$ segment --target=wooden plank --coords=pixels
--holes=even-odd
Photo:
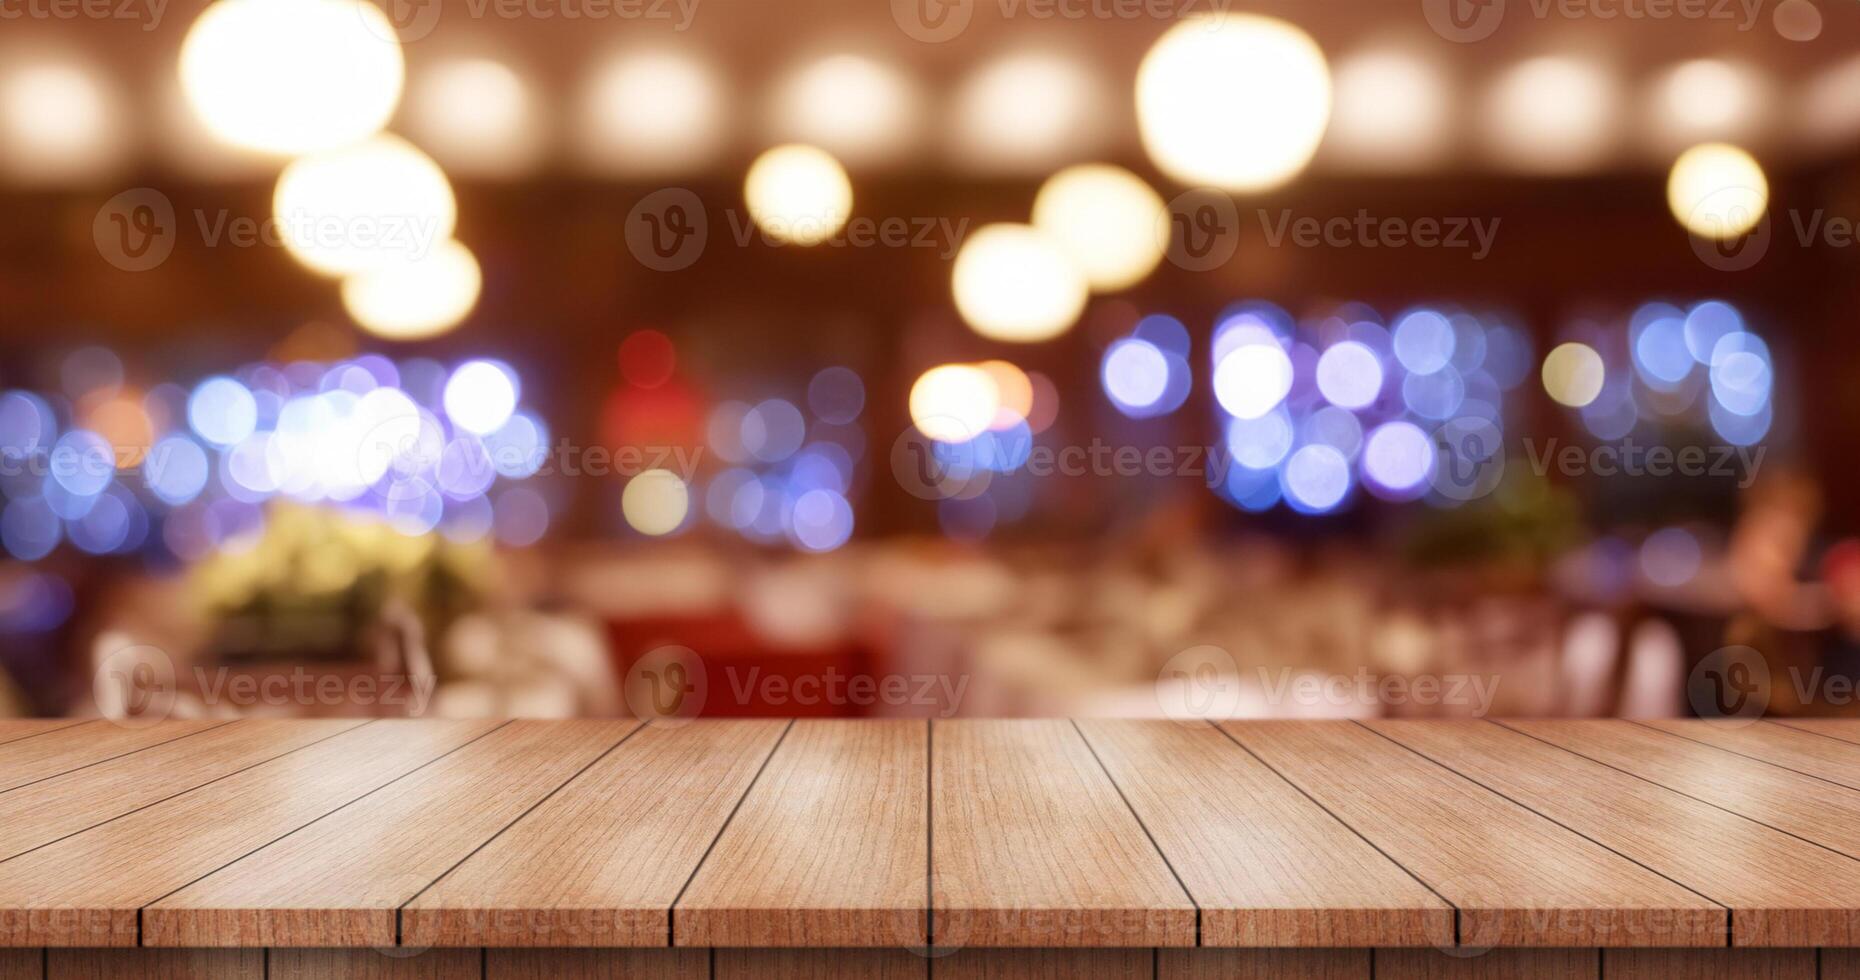
[[[713,980],[925,980],[928,976],[926,959],[902,949],[816,949],[772,948],[768,949],[716,949],[714,963]]]
[[[0,744],[0,793],[73,770],[92,765],[227,724],[225,720],[213,721],[166,722],[151,727],[129,728],[99,720],[67,728],[62,728],[27,739]]]
[[[0,980],[44,980],[43,950],[30,949],[10,950],[0,949]]]
[[[919,721],[797,720],[672,911],[677,946],[919,946],[927,943],[928,779],[928,723]]]
[[[1854,857],[1860,858],[1860,792],[1629,722],[1504,721],[1504,725],[1624,771]]]
[[[485,980],[710,980],[710,950],[681,949],[491,949],[486,951]]]
[[[410,946],[664,946],[670,939],[670,908],[787,727],[787,721],[735,720],[646,727],[413,900],[401,911],[402,938]]]
[[[1603,950],[1603,980],[1817,980],[1816,952],[1811,949],[1783,950],[1635,950]]]
[[[1860,719],[1840,718],[1777,718],[1770,723],[1835,739],[1860,744]]]
[[[0,719],[0,744],[32,737],[85,723],[84,719],[54,718],[42,719]]]
[[[1452,945],[1453,908],[1213,726],[1162,721],[1080,721],[1080,729],[1201,910],[1201,946],[1286,946],[1291,947]]]
[[[1204,949],[1184,950],[1158,950],[1156,980],[1372,980],[1372,952],[1366,949]]]
[[[932,729],[932,778],[933,940],[941,946],[1190,946],[1196,941],[1195,907],[1072,724],[1060,720],[964,720],[935,723]]]
[[[44,780],[0,795],[0,861],[193,789],[362,725],[363,720],[341,719],[306,721],[279,719],[241,721],[83,769]]]
[[[1374,955],[1374,977],[1378,980],[1595,980],[1599,975],[1599,951],[1595,949],[1494,949],[1467,955],[1447,951],[1410,949],[1406,950],[1377,950]]]
[[[1711,946],[1724,944],[1728,918],[1723,908],[1356,724],[1326,723],[1226,722],[1223,726],[1268,763],[1461,910],[1459,941],[1466,946]]]
[[[375,722],[0,863],[0,945],[83,946],[130,946],[138,943],[137,910],[496,728],[497,722],[387,720]]]
[[[480,980],[483,973],[483,951],[476,949],[434,949],[419,951],[400,949],[272,949],[265,980]]]
[[[1853,788],[1860,788],[1860,745],[1788,727],[1762,722],[1752,723],[1736,719],[1716,720],[1648,720],[1642,724],[1685,738]]]
[[[1860,862],[1489,722],[1428,722],[1376,721],[1368,726],[1489,788],[1732,909],[1733,944],[1741,946],[1855,945],[1860,942]]]
[[[265,965],[264,950],[54,949],[49,951],[46,962],[46,980],[263,980]]]
[[[191,947],[248,946],[395,946],[397,939],[397,909],[640,726],[638,721],[515,721],[461,748],[441,760],[194,883],[143,909],[143,945]]]
[[[1852,949],[1823,949],[1817,951],[1819,958],[1820,980],[1860,980],[1860,950]]]
[[[965,949],[934,960],[931,965],[931,975],[938,980],[1071,980],[1088,977],[1094,980],[1154,980],[1156,951],[1149,949]]]

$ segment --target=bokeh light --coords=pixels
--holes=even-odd
[[[951,143],[956,160],[970,169],[984,172],[1018,174],[1041,172],[1064,160],[1082,158],[1103,142],[1108,99],[1099,75],[1078,59],[1055,51],[1013,51],[981,66],[961,82],[953,98]]]
[[[1146,151],[1160,169],[1180,182],[1238,191],[1258,191],[1278,186],[1302,171],[1316,150],[1331,116],[1331,81],[1324,53],[1307,34],[1286,22],[1260,15],[1223,13],[1188,17],[1165,33],[1146,54],[1138,70],[1136,96],[1139,131]]]
[[[340,287],[345,310],[358,326],[383,339],[402,341],[420,340],[443,334],[460,324],[474,310],[482,290],[482,273],[475,257],[463,243],[448,239],[423,255],[403,261],[395,261],[347,276]]]
[[[1255,419],[1261,417],[1285,400],[1293,384],[1293,365],[1284,350],[1275,343],[1247,343],[1228,352],[1216,365],[1213,377],[1214,394],[1220,406],[1237,419]]]
[[[475,57],[451,59],[423,68],[411,81],[405,112],[409,134],[450,171],[467,175],[506,178],[524,174],[536,165],[546,147],[539,106],[522,77],[508,65],[494,59]]]
[[[273,198],[273,214],[281,240],[292,255],[313,271],[330,276],[343,276],[388,265],[417,261],[451,238],[457,219],[456,201],[449,181],[431,158],[400,137],[385,135],[293,161],[281,174]],[[333,0],[284,0],[288,2],[337,2]],[[261,0],[233,0],[239,3],[253,3]]]
[[[1373,404],[1380,394],[1384,375],[1381,359],[1366,345],[1357,341],[1343,341],[1325,349],[1317,364],[1316,382],[1322,395],[1334,405],[1351,409],[1360,409]]]
[[[1750,231],[1764,218],[1768,202],[1768,183],[1761,166],[1749,153],[1738,147],[1722,143],[1707,143],[1687,149],[1673,164],[1667,183],[1667,201],[1672,213],[1689,232],[1702,238],[1717,240],[1732,238]]]
[[[809,246],[825,241],[837,233],[850,217],[853,197],[851,183],[843,167],[832,155],[816,147],[789,143],[764,152],[752,164],[745,179],[744,194],[752,218],[765,235],[779,243]]]
[[[1044,341],[1063,334],[1074,325],[1088,300],[1089,284],[1084,274],[1050,235],[1029,225],[1001,223],[984,226],[971,233],[963,243],[954,264],[951,287],[956,305],[965,322],[981,336],[996,340],[1025,343]]]
[[[893,159],[913,145],[920,121],[920,98],[915,85],[894,66],[862,55],[843,53],[825,56],[799,68],[776,84],[772,109],[775,138],[818,146],[846,161],[863,164]]]
[[[690,495],[686,483],[676,474],[666,469],[650,469],[635,476],[627,483],[622,496],[623,515],[629,527],[643,535],[663,536],[674,532],[683,525],[690,508]]]
[[[928,438],[943,443],[962,443],[974,439],[993,426],[1000,408],[999,391],[987,372],[973,365],[949,364],[932,368],[919,377],[913,385],[909,397],[909,413],[916,428]]]
[[[1162,262],[1167,238],[1161,232],[1167,220],[1167,208],[1161,197],[1137,176],[1124,168],[1102,164],[1071,166],[1048,179],[1035,197],[1032,223],[1060,246],[1085,275],[1092,289],[1108,293],[1128,288],[1145,278]]]
[[[9,51],[10,64],[0,74],[0,166],[11,178],[33,184],[61,184],[93,181],[108,175],[120,164],[126,147],[125,127],[118,94],[101,74],[84,63],[70,61],[32,60]]]
[[[1592,346],[1579,342],[1566,342],[1553,349],[1545,358],[1542,369],[1542,379],[1546,393],[1554,400],[1563,405],[1574,408],[1581,408],[1593,402],[1602,391],[1606,373],[1604,360]]]
[[[1377,48],[1358,52],[1338,61],[1335,71],[1335,107],[1323,149],[1326,157],[1354,169],[1376,172],[1414,171],[1437,162],[1450,146],[1452,118],[1448,81],[1434,61],[1402,48]]]
[[[1617,134],[1619,96],[1617,78],[1601,64],[1572,57],[1544,56],[1523,61],[1506,71],[1489,87],[1482,115],[1489,149],[1501,160],[1518,170],[1535,173],[1568,173],[1591,166],[1609,151]]]
[[[510,419],[516,406],[519,394],[515,377],[500,365],[486,360],[473,360],[462,363],[447,380],[444,391],[444,406],[449,419],[467,432],[483,435],[497,431]]]
[[[711,65],[685,53],[671,50],[642,50],[609,56],[591,75],[580,104],[579,125],[573,128],[581,157],[594,168],[607,173],[634,176],[660,175],[687,171],[708,164],[722,148],[726,132],[725,97],[722,84]]]
[[[363,0],[220,0],[207,6],[188,31],[179,56],[183,89],[196,114],[216,136],[234,145],[276,154],[298,154],[328,150],[355,142],[382,129],[398,103],[405,77],[402,55],[394,27],[380,8]]]

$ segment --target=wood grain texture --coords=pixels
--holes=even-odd
[[[1785,719],[1774,719],[1770,723],[1835,739],[1860,744],[1860,719],[1823,719],[1787,718]]]
[[[1157,980],[1372,980],[1371,951],[1366,949],[1261,949],[1255,950],[1198,949],[1194,950],[1160,950],[1157,961]]]
[[[485,980],[710,980],[710,950],[677,949],[491,949],[486,951]]]
[[[1647,720],[1643,725],[1853,788],[1860,788],[1860,745],[1777,724],[1736,720],[1691,720]]]
[[[0,861],[182,793],[361,726],[361,720],[249,720],[205,732],[0,794]]]
[[[1727,925],[1725,909],[1361,726],[1229,721],[1222,725],[1264,760],[1461,910],[1460,942],[1469,946],[1723,946]]]
[[[410,902],[402,911],[402,938],[407,945],[564,946],[664,946],[670,937],[670,908],[787,726],[783,720],[710,721],[669,727],[650,724]]]
[[[46,980],[264,980],[265,951],[259,950],[52,949],[46,959]]]
[[[1194,905],[1071,723],[1055,720],[959,720],[932,724],[933,939],[939,944],[967,946],[1191,946],[1195,941],[1197,919]]]
[[[1860,950],[1852,949],[1824,949],[1818,951],[1819,961],[1819,980],[1860,980]]]
[[[1603,980],[1816,980],[1817,973],[1815,950],[1603,950]]]
[[[48,732],[29,739],[0,743],[0,793],[54,776],[227,724],[223,721],[166,722],[147,727],[131,728],[100,720]]]
[[[928,725],[920,721],[797,720],[698,870],[672,912],[677,946],[914,946],[927,942]]]
[[[84,723],[83,719],[50,718],[46,719],[0,719],[0,744],[36,736],[48,732],[75,726]]]
[[[1860,859],[1860,792],[1629,722],[1504,721],[1505,725],[1639,777]]]
[[[1494,949],[1482,952],[1449,953],[1437,950],[1376,950],[1373,976],[1378,980],[1595,980],[1599,974],[1599,951],[1595,949]]]
[[[0,945],[83,946],[131,946],[138,942],[137,910],[496,728],[497,722],[388,720],[371,723],[0,863]]]
[[[1071,980],[1086,977],[1096,980],[1151,980],[1155,975],[1155,951],[1150,949],[964,949],[936,959],[931,965],[931,976],[938,980]]]
[[[1202,946],[1375,946],[1452,945],[1453,908],[1213,726],[1162,721],[1080,721],[1080,729],[1201,910]]]
[[[272,949],[270,955],[266,980],[480,980],[483,970],[482,951],[475,949],[432,949],[421,951],[390,949]]]
[[[927,960],[902,949],[777,949],[719,949],[715,951],[713,980],[925,980],[929,977]]]
[[[1486,721],[1431,723],[1379,721],[1367,723],[1371,728],[1573,830],[1732,909],[1733,944],[1755,946],[1853,945],[1860,942],[1860,862]]]
[[[44,953],[40,950],[25,949],[15,950],[0,949],[0,980],[43,980],[44,968]]]
[[[640,722],[587,720],[560,722],[514,721],[349,806],[247,856],[143,909],[144,946],[214,947],[223,946],[394,946],[397,940],[397,909],[636,729]]]

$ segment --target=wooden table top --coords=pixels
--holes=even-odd
[[[1694,946],[1838,947],[1860,945],[1860,722],[1401,721],[1191,723],[1089,720],[639,721],[248,720],[122,727],[106,721],[0,722],[0,946],[334,947],[338,946],[1101,947]]]

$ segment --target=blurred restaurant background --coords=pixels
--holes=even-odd
[[[1848,0],[1444,0],[782,0],[8,0],[0,20],[0,716],[477,715],[1629,715],[1852,713],[1860,661],[1860,511],[1850,487],[1860,453],[1860,11]]]

